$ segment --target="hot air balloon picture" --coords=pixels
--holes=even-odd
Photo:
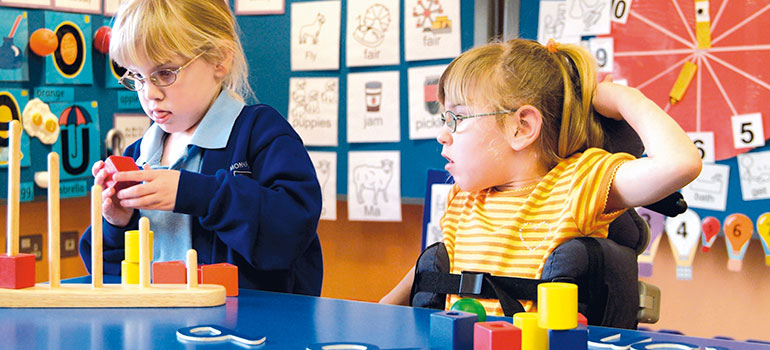
[[[2,45],[0,45],[0,81],[24,81],[28,80],[28,66],[26,56],[26,49],[29,38],[27,12],[23,11],[8,9],[0,9],[0,31],[3,37]]]
[[[45,78],[47,84],[93,84],[93,71],[91,63],[92,32],[91,27],[91,19],[89,15],[54,12],[45,12],[45,18],[46,28],[51,29],[55,34],[58,41],[58,46],[52,55],[46,59],[46,71]]]
[[[53,151],[61,154],[60,173],[61,179],[74,179],[91,177],[90,168],[100,157],[100,137],[98,119],[98,106],[96,101],[90,102],[62,103],[50,103],[51,112],[59,117],[60,137],[53,146]]]
[[[4,89],[0,91],[0,167],[7,168],[8,154],[8,142],[9,132],[8,125],[13,120],[17,120],[21,122],[21,114],[23,109],[29,100],[29,91],[25,89]],[[21,146],[22,155],[20,163],[22,167],[26,167],[30,166],[30,140],[28,135],[22,131]]]

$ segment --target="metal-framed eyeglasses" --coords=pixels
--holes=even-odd
[[[202,56],[207,51],[203,51],[181,66],[176,68],[161,69],[151,73],[148,80],[157,87],[166,87],[171,85],[175,82],[180,71],[186,68],[198,58]],[[142,90],[146,81],[146,78],[136,76],[135,73],[128,71],[120,78],[119,83],[129,90],[134,91],[138,91]]]
[[[446,124],[450,128],[451,133],[455,133],[457,127],[458,121],[478,117],[503,114],[512,113],[516,110],[502,110],[500,111],[485,113],[470,115],[458,115],[451,111],[446,111],[442,112],[440,117],[442,122]]]

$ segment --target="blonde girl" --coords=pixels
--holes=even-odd
[[[506,42],[493,43],[464,52],[449,65],[439,81],[439,99],[444,109],[442,117],[446,125],[437,137],[447,162],[446,167],[455,180],[441,224],[444,243],[450,258],[450,272],[479,271],[500,275],[540,279],[545,260],[556,246],[572,238],[586,236],[607,238],[608,225],[627,208],[654,203],[698,177],[701,167],[699,153],[679,125],[655,104],[636,89],[612,83],[611,78],[597,84],[594,61],[582,47],[551,42],[545,46],[529,40],[516,39]],[[604,117],[625,120],[641,137],[648,157],[637,159],[626,153],[611,154],[601,149],[605,137],[599,121]],[[380,302],[407,305],[414,273],[414,269]],[[502,315],[502,309],[496,300],[481,300],[488,313]],[[446,306],[453,304],[458,296],[451,296]]]
[[[105,188],[103,195],[105,273],[120,274],[123,247],[123,231],[137,228],[138,217],[149,217],[154,233],[154,261],[182,260],[187,249],[196,248],[200,264],[227,262],[239,266],[239,287],[315,295],[320,295],[322,273],[321,250],[316,230],[321,208],[320,188],[312,164],[300,138],[276,110],[266,104],[244,105],[244,99],[253,96],[247,80],[248,70],[235,19],[226,0],[131,0],[122,4],[115,17],[110,46],[110,57],[129,71],[119,80],[128,90],[136,91],[144,111],[153,123],[141,139],[126,149],[125,155],[132,157],[143,170],[115,174],[113,180],[141,183],[118,191],[115,187]],[[80,249],[86,266],[90,265],[90,229],[81,240]],[[104,186],[106,173],[101,160],[91,168],[97,184]]]

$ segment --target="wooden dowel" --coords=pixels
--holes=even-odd
[[[150,285],[150,259],[151,261],[149,242],[149,219],[143,216],[139,221],[139,247],[140,251],[139,264],[139,283],[141,288],[148,288]]]
[[[7,209],[7,228],[6,232],[7,238],[7,254],[12,257],[19,254],[19,217],[20,183],[20,149],[21,127],[19,121],[13,120],[8,124],[9,134],[8,159],[8,186]]]
[[[198,288],[197,260],[197,252],[194,248],[187,251],[186,259],[187,271],[187,288],[189,289]]]
[[[49,267],[49,283],[51,288],[58,288],[60,285],[60,204],[59,198],[60,194],[59,185],[59,154],[52,152],[48,154],[48,231]]]
[[[91,189],[91,217],[92,259],[91,263],[92,269],[92,288],[99,288],[103,287],[103,241],[102,218],[102,186],[94,184]]]

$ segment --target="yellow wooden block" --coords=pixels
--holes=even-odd
[[[683,96],[692,80],[697,69],[697,65],[687,60],[683,65],[678,77],[671,89],[670,94],[670,101],[672,105],[682,100]]]
[[[513,315],[514,325],[520,329],[521,329],[521,350],[545,350],[549,349],[549,342],[547,329],[541,328],[538,323],[538,314],[534,312],[521,312]]]
[[[129,262],[138,263],[140,255],[139,252],[139,230],[131,230],[125,232],[124,236],[125,242],[125,260]],[[150,253],[149,256],[152,261],[153,239],[153,231],[149,231],[149,244]]]
[[[121,284],[139,284],[139,263],[135,262],[131,262],[124,260],[121,263]]]
[[[695,9],[696,31],[697,49],[706,49],[711,48],[711,34],[710,23],[709,4],[709,0],[694,0]]]
[[[577,285],[569,283],[552,282],[550,283],[543,283],[538,286],[538,323],[541,328],[556,330],[565,330],[577,328],[577,314],[578,294]]]

